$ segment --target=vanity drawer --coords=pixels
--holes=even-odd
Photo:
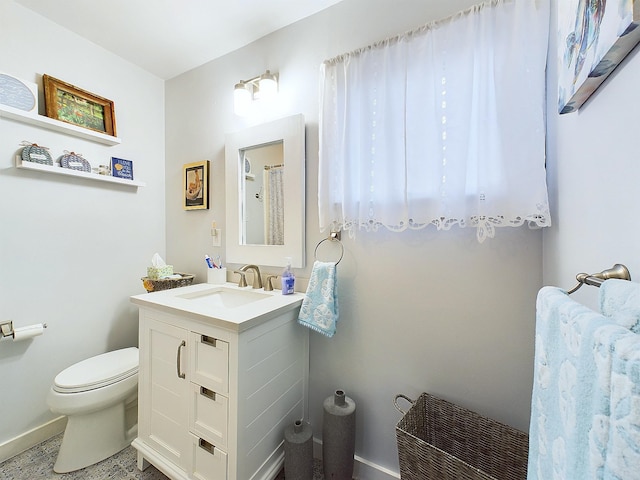
[[[226,449],[227,443],[228,421],[228,398],[220,394],[199,385],[192,383],[191,407],[189,413],[190,431],[212,443],[218,447],[222,447]]]
[[[201,480],[227,480],[227,453],[203,439],[192,435],[193,445],[193,460],[192,477]]]
[[[213,337],[200,334],[194,332],[190,332],[190,342],[192,347],[191,370],[191,380],[194,382],[218,393],[224,394],[228,394],[229,374],[229,344],[226,342]]]

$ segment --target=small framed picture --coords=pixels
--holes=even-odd
[[[48,117],[113,136],[116,136],[116,130],[114,102],[81,89],[75,86],[45,74],[43,78],[43,84],[45,95],[45,110]]]
[[[184,195],[183,208],[186,210],[209,209],[209,160],[190,163],[183,165],[183,179]]]
[[[133,178],[133,162],[129,160],[112,157],[111,160],[111,176],[131,180],[135,179]]]

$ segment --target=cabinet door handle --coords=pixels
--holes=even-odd
[[[216,342],[217,342],[216,338],[205,335],[201,335],[201,342],[207,345],[211,346],[216,347]]]
[[[200,438],[199,441],[199,447],[211,454],[214,454],[215,446],[205,440]]]
[[[183,379],[186,378],[186,374],[182,372],[181,371],[181,359],[182,347],[186,346],[186,342],[183,340],[179,346],[178,345],[176,363],[177,373],[178,377]]]
[[[201,386],[200,389],[200,394],[214,401],[216,400],[216,393],[213,391]]]

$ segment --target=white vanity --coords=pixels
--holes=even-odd
[[[273,479],[282,467],[284,458],[284,429],[298,419],[308,417],[308,330],[296,322],[304,294],[283,295],[278,291],[268,292],[228,283],[221,285],[200,284],[130,297],[139,308],[139,434],[132,444],[138,451],[138,467],[143,470],[150,462],[172,479],[234,480]]]

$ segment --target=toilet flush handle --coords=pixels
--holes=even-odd
[[[178,377],[183,379],[187,376],[186,375],[185,373],[181,372],[181,359],[182,347],[186,346],[186,342],[183,340],[179,346],[178,345],[176,363],[177,373]]]

